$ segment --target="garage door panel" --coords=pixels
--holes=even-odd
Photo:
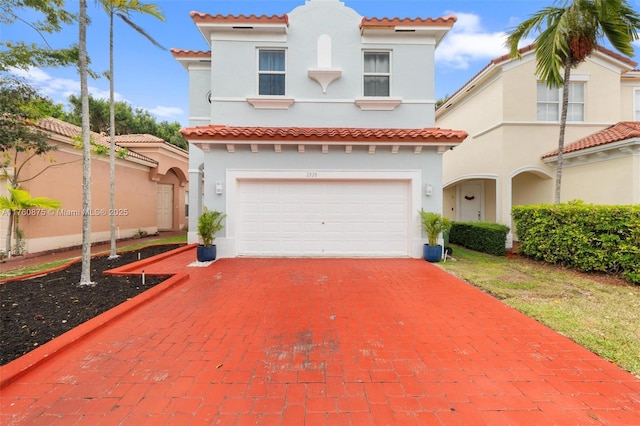
[[[238,251],[239,255],[323,256],[408,256],[409,181],[359,181],[355,182],[299,181],[257,181],[239,181],[238,186]]]

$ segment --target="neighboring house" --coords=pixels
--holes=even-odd
[[[444,211],[449,218],[459,221],[482,221],[502,223],[513,229],[511,206],[540,203],[552,203],[554,199],[556,170],[555,166],[559,134],[559,122],[562,89],[549,89],[535,75],[535,51],[529,46],[521,49],[522,59],[515,59],[505,56],[495,59],[443,103],[436,111],[436,125],[464,129],[470,134],[466,141],[444,155]],[[634,69],[637,63],[604,48],[598,48],[587,60],[572,71],[566,136],[561,201],[580,199],[589,203],[614,204],[640,203],[640,147],[636,123],[621,123],[606,131],[601,131],[621,121],[640,120],[640,72]],[[511,246],[513,234],[508,235],[507,247]]]
[[[159,230],[178,230],[186,228],[185,207],[185,192],[187,185],[188,153],[152,135],[128,135],[117,137],[118,151],[123,152],[116,160],[116,185],[115,212],[118,239],[131,237],[140,231],[155,233]],[[37,252],[80,245],[82,241],[82,150],[78,147],[81,128],[53,118],[38,121],[37,128],[49,133],[49,144],[57,145],[57,149],[29,161],[21,172],[21,180],[33,176],[48,166],[44,172],[20,186],[34,196],[42,196],[59,200],[62,204],[59,210],[38,214],[26,212],[19,217],[20,227],[24,232],[26,252]],[[110,240],[109,195],[109,154],[101,155],[93,154],[91,170],[92,190],[91,209],[92,243]],[[2,215],[0,219],[0,249],[4,251],[8,216]],[[96,143],[108,147],[110,138],[92,132],[92,140]],[[9,194],[3,183],[0,187],[3,196]]]
[[[464,140],[466,132],[434,128],[434,52],[438,44],[455,23],[454,17],[432,19],[364,18],[338,0],[312,0],[281,16],[225,16],[194,12],[190,14],[211,50],[206,52],[172,49],[173,56],[189,71],[190,127],[181,131],[190,143],[190,207],[199,213],[203,206],[226,212],[225,227],[216,240],[220,256],[420,256],[423,242],[418,213],[419,209],[441,212],[442,153]],[[189,217],[189,241],[197,242],[197,214]]]

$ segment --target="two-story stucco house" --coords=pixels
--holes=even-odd
[[[364,18],[338,0],[310,0],[286,14],[270,16],[225,16],[191,12],[192,19],[211,50],[203,51],[172,49],[173,56],[188,70],[190,89],[190,127],[182,131],[190,143],[190,210],[200,212],[203,206],[226,212],[225,228],[216,239],[220,257],[251,256],[421,256],[422,240],[418,210],[442,211],[442,153],[459,144],[466,136],[466,132],[434,128],[434,51],[455,22],[455,17],[431,18]],[[197,214],[189,216],[189,241],[197,241]]]
[[[470,135],[464,142],[444,155],[444,213],[451,219],[461,221],[484,221],[502,223],[513,229],[511,210],[514,205],[552,203],[554,199],[561,96],[561,89],[549,89],[535,75],[535,53],[532,46],[521,49],[522,59],[515,59],[505,56],[493,60],[440,106],[436,112],[436,125],[465,129]],[[622,121],[640,120],[640,72],[634,70],[636,63],[607,49],[599,48],[587,60],[572,71],[570,86],[561,197],[563,201],[579,199],[589,203],[612,204],[631,204],[640,202],[640,144],[638,123],[618,123]],[[511,233],[507,245],[511,244]]]

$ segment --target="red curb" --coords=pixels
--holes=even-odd
[[[115,320],[137,309],[171,288],[188,280],[189,274],[185,272],[181,272],[146,291],[83,323],[38,348],[7,364],[0,367],[0,389],[2,389],[35,368],[39,366],[56,355],[61,353],[73,345]]]
[[[17,281],[20,281],[39,276],[60,271],[82,260],[81,258],[75,258],[61,265],[51,269],[4,279],[0,279],[0,284]],[[137,251],[143,248],[152,247],[156,245],[182,245],[182,243],[166,244],[168,243],[160,243],[156,244],[151,244],[138,248],[129,250],[119,251],[120,254]],[[164,253],[162,253],[153,257],[139,261],[140,262],[145,262],[152,258],[157,260],[166,257],[167,253],[178,253],[183,250],[175,249]],[[109,253],[102,252],[104,253],[97,253],[92,255],[91,258],[101,257],[109,255]],[[134,262],[112,270],[114,270],[138,263],[139,262]],[[190,247],[198,244],[195,243],[183,247]]]
[[[60,271],[70,266],[75,263],[79,262],[82,259],[73,259],[68,262],[61,265],[48,270],[36,272],[29,274],[18,276],[0,280],[0,284],[2,284],[16,281],[20,281],[39,276],[44,275],[51,273]]]
[[[140,269],[145,266],[152,264],[169,257],[191,249],[197,245],[197,243],[193,243],[157,255],[131,263],[112,269],[103,272],[104,275],[139,275],[139,273],[134,271]],[[165,273],[150,273],[146,275],[168,275]]]

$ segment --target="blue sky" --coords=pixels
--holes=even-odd
[[[455,13],[459,20],[436,51],[436,97],[441,98],[454,92],[494,58],[506,53],[503,45],[505,32],[540,9],[552,4],[554,0],[476,0],[472,1],[454,0],[345,0],[344,4],[365,17],[430,17],[434,18]],[[116,98],[149,111],[160,120],[177,121],[184,126],[188,125],[188,73],[173,58],[169,51],[159,50],[119,19],[115,22],[115,76]],[[166,18],[164,22],[142,15],[133,15],[132,19],[165,47],[195,50],[208,50],[208,46],[189,16],[191,10],[213,14],[278,14],[286,13],[303,4],[305,0],[236,0],[232,1],[212,0],[150,0],[161,8]],[[25,77],[55,101],[65,104],[70,93],[79,93],[79,79],[74,68],[31,69]],[[92,22],[88,30],[88,48],[93,70],[100,73],[108,69],[108,20],[104,11],[93,2],[89,0],[89,14]],[[41,37],[22,22],[9,25],[0,25],[0,37],[3,41],[14,40],[41,43]],[[77,42],[77,27],[69,27],[60,33],[47,36],[47,42],[53,47],[62,47]],[[103,78],[89,81],[91,94],[108,99],[108,81]],[[640,63],[640,44],[637,44],[635,60]],[[77,8],[77,1],[67,1],[69,9]],[[636,10],[640,5],[640,0],[629,0]]]

